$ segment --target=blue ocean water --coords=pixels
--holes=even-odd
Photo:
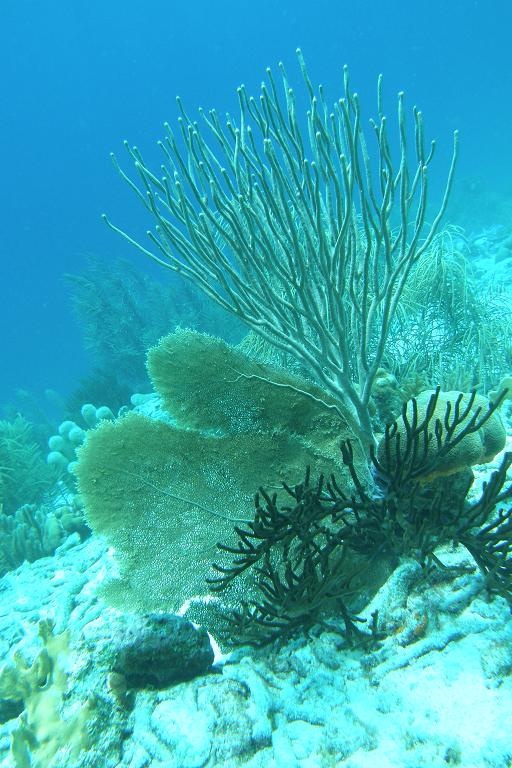
[[[510,0],[227,0],[180,3],[170,0],[0,0],[0,334],[0,768],[415,768],[419,765],[512,768],[512,742],[507,714],[512,708],[512,207]],[[138,146],[149,168],[158,172],[164,120],[177,124],[176,93],[193,121],[199,107],[238,116],[237,85],[257,96],[269,65],[280,87],[279,61],[296,91],[299,118],[280,121],[268,99],[261,102],[283,143],[266,154],[245,128],[229,172],[205,194],[198,157],[218,168],[198,138],[181,170],[183,215],[192,225],[164,230],[215,293],[215,258],[235,284],[240,274],[252,284],[236,293],[247,327],[107,227],[102,215],[140,243],[154,222],[112,165],[110,152],[134,175],[122,141]],[[366,163],[352,95],[339,110],[337,128],[321,114],[303,159],[295,129],[308,126],[301,109],[309,104],[295,51],[301,46],[313,84],[323,83],[328,104],[342,96],[344,63],[360,100],[365,129],[376,112],[376,82],[381,72],[393,163],[388,166],[387,143]],[[397,94],[404,90],[408,130],[414,105],[422,110],[427,141],[437,139],[422,235],[410,237],[423,214],[422,174],[418,171],[410,208],[407,162],[398,167]],[[456,129],[461,144],[444,228],[421,248],[446,184]],[[138,182],[153,204],[160,183],[143,167]],[[204,193],[210,230],[197,217],[199,190]],[[380,195],[395,202],[389,217]],[[242,189],[239,202],[224,193]],[[181,212],[172,193],[168,209]]]
[[[346,0],[233,1],[177,3],[170,0],[151,0],[146,3],[92,0],[85,2],[2,0],[0,12],[0,36],[2,183],[0,187],[0,323],[3,355],[0,403],[11,402],[20,388],[41,397],[48,388],[66,397],[94,362],[84,353],[80,331],[70,312],[69,287],[62,279],[63,273],[80,273],[88,253],[108,261],[121,256],[150,271],[152,266],[104,227],[99,215],[106,210],[114,221],[142,234],[149,223],[111,167],[109,152],[121,153],[123,138],[137,144],[151,157],[163,123],[176,115],[174,96],[180,94],[191,113],[199,106],[215,106],[220,113],[235,109],[235,88],[242,82],[255,93],[267,67],[285,61],[292,84],[298,75],[294,52],[301,45],[313,80],[324,83],[333,99],[340,93],[341,67],[347,62],[368,115],[373,113],[376,75],[384,73],[388,108],[391,112],[396,91],[403,88],[410,105],[418,103],[426,116],[427,134],[439,139],[439,155],[434,176],[442,179],[454,128],[461,132],[461,150],[453,215],[463,215],[465,197],[490,200],[511,195],[512,163],[508,128],[512,120],[512,77],[509,46],[512,8],[508,0],[419,0],[414,3],[397,0]],[[493,205],[489,203],[489,226],[494,226]]]

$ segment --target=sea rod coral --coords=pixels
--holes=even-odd
[[[124,143],[139,177],[136,182],[114,161],[116,167],[154,219],[155,229],[148,234],[153,250],[146,248],[107,219],[107,224],[160,264],[185,277],[265,339],[298,360],[311,378],[337,401],[340,412],[365,445],[374,439],[369,410],[372,386],[384,354],[392,322],[411,271],[428,250],[446,208],[457,156],[457,133],[443,197],[436,211],[427,213],[428,175],[436,144],[425,144],[422,113],[415,107],[412,112],[413,132],[409,137],[403,92],[398,95],[397,137],[390,136],[382,105],[382,79],[378,80],[377,119],[370,122],[371,137],[366,137],[358,95],[350,90],[348,69],[344,68],[344,95],[330,108],[321,87],[314,90],[299,49],[298,56],[309,106],[305,117],[298,114],[297,100],[281,63],[282,93],[269,68],[258,99],[250,96],[243,85],[238,88],[240,114],[238,120],[228,115],[224,122],[215,111],[200,111],[199,123],[189,117],[179,99],[178,136],[166,123],[166,138],[159,143],[164,157],[161,176],[147,166],[139,149]],[[392,145],[398,145],[398,162],[392,162]]]

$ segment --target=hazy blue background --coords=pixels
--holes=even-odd
[[[197,106],[216,106],[219,112],[234,108],[234,89],[242,82],[255,91],[267,67],[284,60],[292,83],[297,73],[294,54],[297,44],[303,48],[313,80],[323,82],[335,98],[342,63],[350,64],[353,84],[362,95],[367,114],[372,112],[376,75],[384,72],[390,112],[396,90],[405,89],[410,105],[417,103],[425,112],[428,134],[440,138],[439,173],[441,179],[455,126],[461,129],[461,148],[457,211],[465,200],[511,194],[512,165],[510,139],[512,120],[511,56],[512,0],[311,0],[236,0],[174,2],[170,0],[0,0],[1,166],[0,195],[0,329],[1,335],[0,404],[9,399],[18,387],[41,393],[49,387],[66,394],[89,368],[61,275],[82,270],[86,254],[94,253],[108,259],[125,255],[146,269],[151,266],[102,224],[99,214],[106,210],[114,221],[132,232],[144,232],[149,224],[111,167],[109,151],[121,152],[124,137],[151,153],[164,120],[174,118],[174,95],[180,93],[191,112]]]

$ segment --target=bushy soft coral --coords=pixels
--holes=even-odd
[[[439,545],[451,542],[465,546],[483,572],[489,592],[502,595],[512,603],[512,508],[495,510],[496,506],[512,498],[512,485],[504,489],[507,470],[512,464],[512,454],[506,453],[499,468],[485,486],[478,501],[469,504],[466,499],[473,473],[465,471],[455,480],[441,471],[474,435],[482,435],[497,417],[497,404],[475,405],[476,395],[442,400],[439,390],[434,391],[421,411],[416,400],[404,406],[401,421],[388,426],[377,455],[372,451],[372,463],[382,485],[380,492],[369,492],[356,471],[351,441],[342,443],[343,462],[350,472],[355,489],[351,496],[341,489],[334,478],[312,482],[308,469],[304,481],[293,488],[286,486],[291,505],[278,505],[275,498],[260,488],[253,521],[244,526],[236,526],[237,543],[218,545],[221,552],[235,556],[231,565],[216,564],[220,576],[211,582],[213,590],[224,592],[244,573],[253,572],[253,594],[228,619],[227,638],[261,644],[308,627],[327,616],[342,615],[347,637],[375,638],[376,626],[366,636],[360,634],[353,612],[354,594],[375,581],[375,567],[381,560],[395,566],[401,556],[414,557],[425,567],[440,563],[434,552]]]

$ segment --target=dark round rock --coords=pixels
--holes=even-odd
[[[192,678],[208,671],[213,663],[214,655],[207,632],[202,628],[196,628],[187,620],[173,614],[153,613],[140,616],[131,616],[116,644],[112,671],[123,675],[129,688],[149,688],[160,689]]]

